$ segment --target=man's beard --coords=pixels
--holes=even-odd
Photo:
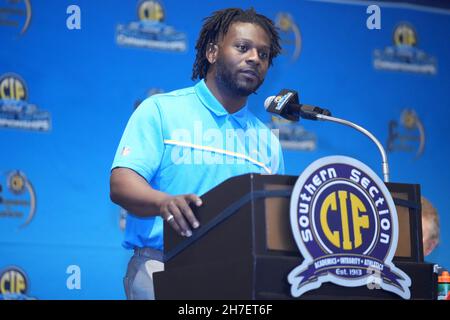
[[[258,81],[254,81],[242,79],[238,78],[239,74],[237,73],[233,74],[230,68],[227,68],[225,63],[221,57],[219,57],[216,62],[216,79],[217,83],[226,88],[228,91],[237,96],[246,97],[255,92],[262,84],[264,79],[260,79],[260,75]]]

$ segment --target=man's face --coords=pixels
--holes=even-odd
[[[247,96],[256,91],[263,82],[269,66],[270,46],[270,39],[264,30],[256,24],[240,22],[235,22],[230,27],[227,33],[218,44],[219,47],[216,64],[216,72],[215,76],[217,83],[238,96]]]

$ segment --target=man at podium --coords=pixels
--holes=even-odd
[[[196,57],[193,68],[192,80],[200,80],[195,86],[163,94],[154,95],[143,102],[130,117],[116,152],[110,178],[110,193],[112,201],[129,211],[123,245],[127,249],[134,249],[134,254],[129,263],[124,283],[127,299],[154,299],[152,273],[163,270],[163,219],[177,232],[183,236],[190,237],[199,224],[189,205],[201,206],[202,202],[199,196],[230,177],[249,173],[284,174],[284,167],[281,147],[277,138],[249,109],[247,103],[248,96],[256,91],[264,81],[267,70],[281,50],[279,36],[271,20],[251,9],[247,10],[230,8],[216,12],[205,20],[196,44]]]

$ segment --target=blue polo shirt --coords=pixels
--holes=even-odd
[[[284,165],[281,147],[277,137],[258,119],[248,109],[247,105],[237,112],[230,114],[213,95],[203,80],[192,87],[149,97],[134,111],[127,124],[116,153],[112,168],[121,167],[130,168],[146,179],[153,188],[172,195],[192,193],[201,196],[209,190],[231,177],[249,173],[284,174]],[[127,215],[125,235],[123,246],[128,249],[136,247],[149,247],[163,251],[163,219],[159,216],[140,218],[131,212]]]

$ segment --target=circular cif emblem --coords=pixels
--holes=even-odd
[[[12,73],[8,73],[0,76],[0,99],[21,100],[27,101],[28,96],[28,91],[25,82],[19,75]]]
[[[402,23],[397,26],[394,31],[393,36],[394,43],[395,45],[416,46],[417,44],[417,34],[413,27],[410,24],[406,23]]]
[[[321,283],[329,281],[344,286],[357,286],[366,285],[372,269],[382,274],[382,279],[389,279],[380,287],[395,292],[404,297],[409,297],[409,290],[405,289],[408,285],[408,277],[391,263],[397,246],[398,236],[398,225],[396,209],[392,197],[383,182],[371,169],[359,161],[345,156],[332,156],[319,159],[307,167],[296,182],[291,198],[290,211],[291,228],[296,242],[305,261],[288,275],[288,280],[292,284],[291,291],[293,296],[298,296],[309,290],[320,287]]]
[[[286,12],[279,12],[276,17],[275,21],[276,25],[282,32],[286,34],[283,38],[284,46],[282,47],[287,47],[294,46],[291,58],[294,61],[298,59],[302,48],[302,38],[301,34],[300,29],[293,19],[292,15]],[[291,39],[288,38],[288,34],[291,34]]]
[[[165,19],[165,14],[162,6],[159,1],[151,0],[143,0],[138,3],[137,9],[138,13],[138,16],[141,21],[144,20],[148,20],[161,22]]]
[[[296,185],[291,201],[291,209],[296,208],[296,215],[290,217],[294,219],[292,226],[295,232],[301,235],[301,242],[312,256],[318,257],[330,254],[343,254],[348,253],[360,255],[376,255],[379,260],[385,260],[391,246],[396,245],[393,232],[397,221],[392,219],[392,212],[395,207],[388,191],[382,182],[369,168],[357,160],[346,157],[327,157],[314,162],[302,175]],[[361,167],[367,169],[362,172]]]
[[[17,267],[13,266],[4,269],[0,275],[0,294],[4,297],[10,297],[22,295],[26,295],[28,288],[28,280],[26,275],[24,271]]]
[[[1,218],[16,218],[21,219],[25,217],[25,221],[19,227],[22,228],[28,225],[34,217],[36,210],[36,196],[34,188],[23,172],[18,170],[7,171],[5,175],[0,175],[1,179],[6,182],[7,189],[1,188],[2,183],[0,183],[0,210],[2,214]]]

